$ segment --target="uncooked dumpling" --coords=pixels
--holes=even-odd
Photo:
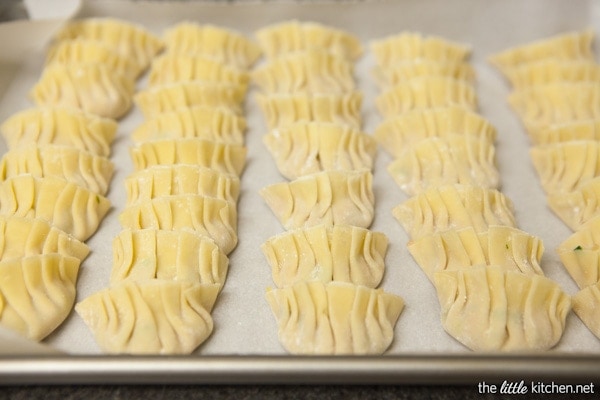
[[[213,240],[194,232],[182,230],[168,230],[146,229],[137,230],[125,229],[120,232],[113,241],[113,266],[111,276],[111,284],[124,280],[131,280],[140,281],[152,279],[158,279],[223,285],[228,271],[228,259]]]
[[[134,172],[125,179],[125,187],[127,194],[127,206],[143,201],[163,196],[185,194],[195,194],[219,198],[234,203],[238,200],[240,189],[240,181],[237,176],[218,172],[213,169],[190,164],[178,164],[174,165],[157,165]]]
[[[300,122],[281,129],[272,131],[263,137],[263,141],[274,159],[280,172],[288,179],[293,179],[316,172],[331,170],[353,170],[372,169],[377,146],[372,137],[350,127],[332,123],[318,122]]]
[[[512,202],[500,192],[494,189],[488,189],[470,186],[455,185],[431,188],[401,203],[392,210],[393,215],[397,219],[413,240],[417,239],[423,236],[452,229],[458,229],[472,226],[477,233],[486,231],[490,225],[502,225],[515,227]]]
[[[405,150],[397,159],[388,166],[388,172],[403,191],[410,195],[414,195],[432,187],[455,184],[471,185],[487,188],[497,188],[499,184],[499,176],[495,160],[495,149],[492,143],[465,135],[449,135],[443,138],[434,137],[421,140]]]
[[[81,261],[86,258],[90,250],[87,245],[42,219],[11,216],[10,217],[0,216],[0,260],[5,260],[30,256],[57,253],[67,256],[75,257]]]
[[[192,138],[192,139],[160,140],[146,142],[130,149],[130,153],[134,166],[137,171],[156,165],[189,164],[211,168],[223,173],[240,175],[244,167],[247,149],[239,145],[231,145],[219,143],[208,140]]]
[[[135,143],[140,143],[155,140],[189,138],[202,138],[229,144],[243,144],[246,122],[244,118],[224,108],[215,108],[203,106],[195,106],[175,111],[158,114],[142,122],[133,132],[131,136]]]
[[[311,51],[301,52],[279,57],[270,61],[253,71],[253,80],[260,90],[266,93],[311,93],[315,94],[322,93],[336,93],[341,94],[351,92],[356,89],[352,64],[343,58],[324,51],[311,50]]]
[[[435,272],[447,270],[467,269],[472,267],[484,265],[495,265],[504,269],[530,274],[534,273],[543,275],[540,262],[544,249],[542,241],[538,238],[512,227],[504,226],[490,226],[487,231],[478,233],[471,227],[459,229],[452,229],[444,232],[427,235],[415,240],[409,241],[407,247],[412,256],[431,281]]]
[[[505,72],[508,78],[515,90],[554,83],[563,82],[596,82],[600,80],[600,66],[595,63],[591,60],[566,60],[549,59],[522,65],[510,69]]]
[[[35,177],[57,177],[78,185],[99,194],[106,194],[113,174],[114,166],[109,159],[68,146],[47,145],[42,147],[20,147],[5,153],[0,162],[0,181],[22,174],[29,174]]]
[[[341,282],[333,282],[326,284],[319,281],[300,282],[282,289],[272,289],[267,291],[266,297],[277,320],[279,339],[286,350],[293,354],[345,354],[349,355],[368,354],[382,354],[393,341],[394,327],[404,307],[404,302],[400,297],[386,293],[379,289],[374,289]]]
[[[434,281],[441,307],[442,323],[446,332],[473,351],[533,351],[548,350],[557,344],[563,334],[566,317],[571,307],[571,299],[555,282],[538,274],[527,274],[511,271],[505,271],[498,267],[484,266],[465,270],[436,272],[434,276]]]
[[[52,107],[50,108],[35,108],[22,111],[12,116],[4,122],[0,129],[10,149],[20,146],[39,146],[50,144],[70,146],[102,156],[108,157],[110,153],[110,146],[116,135],[117,123],[110,119],[83,112],[79,110],[60,107]]]
[[[0,325],[15,331],[32,340],[41,340],[59,326],[70,313],[75,299],[76,285],[80,262],[78,258],[56,254],[47,254],[0,261]]]
[[[367,229],[344,225],[336,225],[332,226],[320,225],[314,227],[290,231],[270,238],[261,247],[272,270],[273,280],[278,287],[283,287],[301,281],[319,280],[324,282],[335,281],[348,282],[374,288],[378,286],[383,276],[385,266],[384,261],[387,249],[388,239],[383,233],[371,231]]]
[[[539,145],[554,144],[563,142],[583,140],[589,140],[600,141],[600,119],[585,119],[559,124],[554,124],[545,128],[537,129],[529,132],[529,136],[534,145]]]
[[[149,228],[169,230],[187,229],[208,236],[216,242],[225,254],[229,254],[237,244],[237,213],[235,204],[220,199],[198,195],[173,195],[140,202],[126,208],[119,216],[119,221],[124,228],[135,229],[142,229]]]
[[[113,49],[120,54],[133,60],[144,70],[151,60],[163,47],[162,41],[140,26],[127,21],[110,18],[90,18],[88,19],[78,20],[69,22],[56,36],[56,40],[60,41],[76,39],[84,39],[100,41]]]
[[[64,106],[79,109],[103,117],[117,119],[125,115],[129,110],[132,104],[132,98],[134,91],[134,83],[132,79],[117,73],[102,64],[93,64],[91,65],[53,65],[46,68],[31,92],[31,97],[38,106]]]
[[[275,94],[266,96],[257,94],[256,98],[264,116],[269,130],[284,128],[298,122],[331,122],[350,126],[360,130],[361,123],[361,114],[362,96],[360,92],[356,91],[342,95],[332,94]]]
[[[451,78],[441,77],[422,77],[400,83],[383,92],[376,100],[377,108],[382,116],[387,118],[413,110],[425,109],[438,107],[455,106],[461,106],[473,111],[477,109],[477,100],[475,92],[471,84]]]
[[[323,50],[343,57],[350,61],[356,60],[362,53],[362,46],[358,38],[345,31],[313,22],[303,22],[292,20],[268,26],[258,30],[256,34],[257,39],[265,55],[269,59],[273,59],[294,52],[312,50]]]
[[[389,66],[384,66],[378,67],[372,72],[379,86],[383,90],[411,79],[432,76],[441,76],[469,82],[473,84],[475,81],[475,72],[473,68],[469,63],[463,62],[441,62],[424,59],[416,59],[397,62]]]
[[[573,310],[582,321],[596,337],[600,338],[600,283],[596,283],[584,288],[572,297],[572,304]]]
[[[75,309],[92,332],[101,350],[111,354],[189,354],[209,337],[213,328],[213,322],[210,314],[219,290],[219,285],[159,280],[148,280],[143,282],[127,281],[95,293],[77,304]]]
[[[247,69],[260,57],[260,48],[253,42],[237,32],[212,25],[200,25],[190,22],[183,22],[176,25],[167,31],[164,36],[167,52],[179,55],[198,55],[203,56],[228,64]]]
[[[177,111],[195,106],[216,107],[222,107],[237,113],[241,113],[241,105],[245,96],[246,88],[239,85],[234,85],[226,83],[192,81],[190,82],[183,82],[161,85],[139,91],[134,97],[135,102],[142,112],[145,118],[154,118],[156,115],[167,112]]]
[[[548,204],[554,213],[567,225],[574,231],[579,230],[584,224],[595,216],[600,213],[600,176],[583,183],[578,189],[568,193],[557,193],[549,194],[547,198]]]
[[[111,205],[109,200],[105,197],[90,191],[82,187],[59,178],[35,178],[30,175],[20,175],[9,179],[0,184],[0,215],[11,216],[42,218],[62,230],[74,236],[79,240],[84,241],[94,233]]]
[[[584,224],[575,232],[559,245],[557,252],[562,262],[570,275],[580,288],[583,288],[595,284],[600,281],[600,215],[597,215]]]
[[[273,184],[262,189],[260,193],[263,198],[285,229],[291,229],[314,226],[320,224],[346,224],[366,228],[370,227],[374,214],[374,198],[372,190],[372,174],[368,171],[328,171],[305,176],[290,182]]]
[[[381,144],[383,149],[397,158],[411,145],[423,139],[431,137],[444,137],[457,134],[466,135],[488,141],[493,144],[497,135],[496,130],[489,121],[472,111],[460,106],[450,106],[430,109],[417,110],[408,112],[388,118],[377,127],[374,133],[375,139]]]

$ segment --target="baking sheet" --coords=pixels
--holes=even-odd
[[[80,16],[113,16],[140,23],[157,34],[175,23],[186,20],[229,27],[250,35],[260,27],[287,19],[311,20],[347,30],[360,37],[368,52],[355,66],[359,89],[364,93],[363,112],[364,130],[370,134],[381,120],[375,109],[374,99],[379,92],[370,74],[374,61],[367,47],[370,40],[407,30],[437,35],[473,45],[471,62],[478,75],[477,91],[481,114],[490,120],[498,130],[496,148],[503,192],[514,202],[518,227],[541,237],[546,249],[541,265],[548,277],[557,281],[567,293],[573,294],[578,290],[562,266],[554,250],[570,233],[567,227],[548,210],[543,192],[528,157],[529,144],[516,115],[508,107],[506,100],[509,89],[498,73],[486,63],[486,56],[510,46],[568,31],[600,27],[600,3],[592,1],[529,0],[481,1],[407,0],[397,1],[318,3],[250,3],[244,2],[217,4],[190,2],[131,2],[121,1],[85,1]],[[246,102],[248,156],[238,208],[239,245],[231,255],[228,278],[213,312],[215,327],[213,334],[194,354],[206,358],[212,356],[269,356],[286,354],[277,339],[276,323],[264,298],[265,288],[273,286],[270,270],[259,247],[268,237],[285,231],[257,193],[260,188],[283,180],[261,140],[266,128],[254,97],[256,92],[251,89]],[[395,328],[395,340],[385,355],[428,357],[442,355],[470,357],[471,352],[447,335],[441,326],[439,308],[434,288],[412,259],[406,248],[407,235],[391,215],[391,209],[406,198],[384,169],[392,159],[380,149],[374,170],[375,219],[371,229],[383,232],[390,238],[385,275],[381,288],[404,298],[406,306]],[[107,286],[112,263],[111,241],[121,229],[117,219],[125,204],[124,178],[133,170],[128,151],[130,145],[129,134],[142,120],[140,110],[133,110],[120,124],[112,155],[117,167],[108,197],[114,205],[97,232],[88,242],[93,252],[82,265],[78,285],[78,301]],[[0,101],[0,121],[18,111],[32,106],[26,96],[43,69],[43,53],[39,51],[26,59]],[[99,355],[99,350],[83,321],[73,312],[59,329],[44,341],[47,345],[73,355]],[[562,340],[547,356],[600,355],[600,341],[591,334],[575,315],[570,313]],[[146,86],[143,78],[138,83],[140,88]],[[0,154],[7,150],[2,142]]]

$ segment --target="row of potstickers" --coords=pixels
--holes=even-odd
[[[160,49],[160,42],[148,37],[141,29],[123,22],[112,20],[75,21],[59,32],[49,49],[43,73],[29,95],[37,107],[17,113],[4,122],[0,130],[10,150],[1,159],[0,211],[0,324],[34,340],[41,340],[55,329],[70,314],[76,295],[76,284],[80,264],[91,251],[83,241],[93,235],[111,205],[106,196],[115,166],[110,160],[111,144],[117,133],[117,119],[125,115],[130,109],[136,79],[148,65],[150,57]]]
[[[252,72],[253,80],[262,92],[257,98],[270,131],[264,137],[264,144],[272,156],[280,172],[288,181],[267,186],[259,192],[287,232],[270,238],[262,246],[277,288],[268,289],[266,297],[276,319],[280,341],[286,350],[295,354],[382,354],[393,341],[394,327],[404,306],[403,299],[377,288],[383,277],[388,240],[384,233],[369,231],[374,215],[374,201],[371,172],[376,151],[376,144],[373,138],[361,131],[361,93],[357,91],[354,76],[354,62],[363,54],[360,41],[349,33],[319,24],[291,21],[263,28],[257,32],[257,38],[266,57],[266,61]]]
[[[123,229],[113,242],[114,261],[109,288],[94,294],[77,305],[76,309],[89,326],[101,348],[110,353],[159,354],[189,354],[205,341],[213,331],[212,308],[225,282],[229,266],[228,254],[237,246],[237,203],[240,190],[240,176],[245,165],[246,153],[244,138],[246,123],[241,113],[249,79],[248,69],[260,55],[258,46],[236,32],[213,26],[184,22],[168,29],[164,35],[165,53],[152,61],[148,88],[136,94],[135,101],[146,120],[131,134],[135,145],[130,151],[135,171],[126,178],[127,206],[118,217]]]
[[[594,334],[600,338],[600,104],[600,67],[594,60],[592,49],[593,33],[589,31],[568,33],[510,49],[493,56],[490,60],[505,76],[515,90],[509,97],[509,103],[521,118],[533,146],[530,151],[531,158],[547,197],[548,205],[559,218],[575,232],[561,244],[557,250],[568,272],[581,290],[573,298],[573,310]]]
[[[412,33],[403,33],[372,42],[371,48],[377,63],[374,75],[383,92],[377,99],[377,107],[385,119],[376,130],[375,137],[395,159],[388,167],[389,172],[400,187],[410,198],[393,209],[393,214],[410,236],[408,250],[435,287],[440,304],[442,325],[448,333],[468,348],[478,351],[508,351],[549,349],[561,339],[571,300],[557,284],[544,277],[539,263],[544,247],[539,239],[517,229],[511,201],[499,191],[499,176],[495,159],[496,129],[477,113],[474,68],[467,62],[471,50],[466,46],[436,37],[426,37]]]

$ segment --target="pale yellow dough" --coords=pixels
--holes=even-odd
[[[0,130],[10,150],[19,146],[39,146],[50,144],[70,146],[102,156],[110,156],[110,146],[116,135],[117,123],[111,119],[103,118],[74,109],[55,107],[37,108],[25,110],[13,115],[2,124]]]
[[[11,259],[0,262],[0,325],[15,331],[32,340],[41,340],[58,327],[70,313],[75,299],[77,278],[80,264],[80,260],[74,257],[64,256],[55,253]]]
[[[591,140],[600,141],[600,119],[585,119],[559,124],[555,124],[545,128],[530,130],[529,132],[529,136],[534,145],[542,145],[581,140]]]
[[[548,205],[559,218],[574,231],[581,229],[584,224],[600,213],[600,177],[596,177],[582,184],[579,188],[568,193],[552,193],[547,196]]]
[[[388,66],[377,67],[371,72],[380,88],[384,90],[408,80],[425,77],[438,76],[446,77],[468,82],[472,84],[475,84],[475,72],[473,67],[468,63],[459,61],[445,62],[434,61],[426,59],[415,59],[413,60],[400,61]]]
[[[312,50],[323,50],[344,57],[349,61],[353,61],[360,57],[363,51],[362,46],[358,38],[347,32],[333,27],[320,24],[313,22],[301,22],[296,20],[292,20],[261,28],[256,33],[257,39],[265,55],[269,59],[273,59],[294,52]]]
[[[195,194],[213,197],[236,203],[240,192],[240,181],[237,176],[218,172],[213,169],[191,164],[177,164],[173,165],[159,165],[139,170],[129,175],[125,180],[125,187],[127,194],[127,205],[131,205],[163,196],[186,194]]]
[[[247,149],[240,145],[223,144],[208,140],[192,138],[191,139],[158,140],[143,143],[130,149],[130,154],[136,171],[158,165],[189,164],[211,168],[219,172],[240,176],[244,168]]]
[[[372,169],[377,146],[371,136],[347,126],[323,122],[300,122],[281,129],[272,131],[268,134],[263,136],[263,141],[274,159],[281,174],[288,179],[292,180],[302,176],[322,171],[333,170],[353,170]]]
[[[383,277],[385,266],[384,262],[388,244],[388,238],[382,233],[347,225],[338,225],[332,226],[320,225],[309,228],[294,230],[269,238],[261,247],[272,271],[273,280],[278,287],[284,287],[302,281],[319,280],[325,282],[334,281],[347,282],[374,288],[378,286]]]
[[[38,218],[31,218],[12,216],[8,217],[4,216],[0,216],[0,261],[37,255],[44,255],[54,253],[77,258],[81,261],[87,257],[90,251],[88,246],[71,235],[53,226],[46,221]]]
[[[90,191],[82,187],[59,178],[35,178],[30,175],[20,175],[6,180],[0,184],[0,215],[11,216],[40,218],[45,220],[60,229],[72,235],[79,240],[84,241],[94,233],[111,206],[110,201],[105,197]]]
[[[560,258],[570,275],[581,289],[600,282],[600,215],[597,215],[588,221],[558,246],[557,251]]]
[[[48,66],[53,64],[70,65],[85,65],[102,64],[114,71],[135,80],[139,76],[143,69],[135,60],[129,57],[118,53],[107,44],[97,40],[85,39],[81,39],[68,40],[62,41],[51,47],[48,53],[46,64]]]
[[[245,69],[250,68],[259,57],[261,52],[257,44],[253,42],[241,34],[237,32],[212,25],[201,25],[191,22],[183,22],[174,26],[165,32],[164,37],[167,52],[179,55],[198,55],[211,58],[217,61]]]
[[[468,227],[473,227],[477,233],[487,231],[490,225],[516,226],[513,210],[513,205],[510,199],[497,190],[463,185],[451,185],[429,189],[405,201],[394,208],[391,212],[414,241],[426,235],[442,232],[451,229],[458,229]]]
[[[431,137],[445,137],[457,134],[472,136],[493,143],[497,135],[496,129],[489,121],[472,111],[460,106],[451,106],[411,111],[385,119],[375,130],[374,135],[375,139],[381,144],[383,149],[398,158],[408,147],[423,139]]]
[[[246,119],[224,108],[217,108],[202,106],[194,106],[176,111],[159,114],[147,119],[135,128],[131,136],[134,142],[138,144],[148,141],[169,139],[192,138],[201,138],[229,144],[243,144],[246,127]]]
[[[183,281],[223,285],[227,274],[229,261],[227,257],[212,239],[194,232],[182,230],[160,230],[151,228],[138,230],[124,229],[115,238],[113,242],[113,266],[111,274],[111,284],[124,280],[142,281],[152,279]]]
[[[196,106],[202,106],[216,108],[222,107],[238,114],[241,114],[241,105],[244,100],[247,87],[239,85],[234,85],[226,83],[212,82],[191,81],[189,82],[183,82],[173,83],[157,86],[139,91],[134,97],[135,102],[142,112],[145,118],[153,118],[157,115],[162,113],[176,111]]]
[[[52,65],[47,67],[31,92],[31,97],[36,104],[41,107],[58,106],[71,107],[103,117],[117,119],[123,117],[131,107],[135,85],[132,79],[113,71],[108,67],[101,64],[93,64],[89,65]]]
[[[213,329],[213,322],[210,314],[219,290],[219,285],[159,280],[149,280],[141,282],[127,281],[95,293],[77,304],[75,309],[92,332],[101,350],[111,354],[190,354],[209,337]]]
[[[381,290],[340,282],[323,283],[318,281],[300,282],[282,289],[272,289],[267,291],[266,297],[277,321],[279,340],[288,352],[295,354],[334,354],[338,355],[381,354],[389,347],[394,337],[394,327],[404,307],[404,301],[398,296],[386,293]]]
[[[353,72],[353,65],[345,59],[322,50],[313,50],[304,52],[292,53],[272,60],[254,70],[251,77],[260,90],[266,93],[309,93],[316,94],[320,93],[341,94],[354,91],[356,87]]]
[[[29,174],[37,178],[50,177],[57,177],[78,185],[96,193],[104,195],[108,190],[115,166],[108,158],[96,155],[68,146],[46,145],[42,147],[20,147],[5,153],[0,162],[0,181],[22,174]]]
[[[555,83],[564,82],[598,82],[600,79],[600,66],[591,60],[569,60],[547,59],[540,61],[520,65],[505,71],[508,79],[511,83],[515,90]]]
[[[257,95],[256,98],[264,116],[267,126],[271,130],[287,127],[297,122],[331,122],[349,126],[360,130],[361,122],[362,93],[355,91],[348,94],[341,95],[335,94],[287,94]]]
[[[571,32],[558,35],[548,38],[535,41],[527,44],[514,47],[494,55],[489,59],[491,63],[504,73],[517,66],[543,60],[585,60],[593,62],[594,58],[592,50],[592,43],[594,35],[593,31],[590,30],[581,32]]]
[[[490,226],[487,231],[478,233],[471,227],[447,230],[447,231],[424,236],[418,239],[409,241],[407,248],[417,263],[432,282],[434,274],[439,271],[467,269],[483,265],[495,265],[504,269],[529,274],[543,274],[540,263],[544,248],[541,239],[515,228],[504,226]]]
[[[600,283],[596,283],[584,288],[572,297],[572,303],[573,310],[581,320],[596,337],[600,338]]]
[[[163,44],[161,40],[142,27],[127,21],[110,18],[90,18],[69,22],[56,36],[57,41],[80,39],[96,40],[102,42],[113,49],[124,57],[130,58],[134,61],[143,69],[147,67],[151,59],[163,48]]]
[[[448,333],[471,350],[478,351],[507,351],[507,352],[548,350],[556,345],[561,337],[565,328],[565,321],[571,307],[571,299],[555,282],[538,274],[525,274],[491,266],[484,266],[465,270],[436,272],[434,276],[434,281],[440,303],[443,327]]]
[[[443,138],[432,137],[424,139],[407,148],[395,161],[388,165],[388,171],[395,181],[406,194],[413,195],[419,193],[431,187],[435,187],[444,185],[459,184],[478,186],[486,188],[499,188],[499,174],[496,166],[495,149],[492,143],[471,136],[461,135],[449,135]]]
[[[345,224],[368,228],[373,220],[374,212],[374,196],[372,190],[372,174],[368,171],[328,171],[305,176],[290,182],[273,184],[262,189],[260,194],[285,229],[291,229],[314,226],[320,224]]]
[[[461,106],[473,111],[477,110],[477,99],[475,91],[471,84],[467,82],[445,77],[433,76],[435,77],[426,77],[416,78],[403,82],[388,89],[376,98],[377,109],[383,117],[388,118],[413,110],[428,109],[430,108],[452,106]]]
[[[175,195],[171,196],[164,196],[150,200],[140,202],[125,208],[119,216],[119,221],[124,228],[135,229],[144,229],[148,228],[168,230],[188,230],[208,236],[215,241],[225,254],[229,254],[237,244],[237,212],[235,204],[220,199],[198,195]]]
[[[455,42],[436,36],[429,36],[425,37],[418,33],[410,32],[404,32],[380,39],[372,41],[370,46],[378,65],[383,69],[387,68],[394,65],[398,62],[421,59],[443,63],[450,62],[463,62],[470,56],[471,50],[469,46]]]

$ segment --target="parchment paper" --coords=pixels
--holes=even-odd
[[[480,113],[491,121],[499,131],[496,148],[503,192],[514,202],[519,228],[543,238],[546,249],[542,262],[546,275],[558,282],[567,293],[574,294],[578,289],[559,261],[554,249],[571,234],[569,229],[548,210],[544,195],[528,155],[529,144],[521,124],[505,102],[510,88],[486,62],[486,56],[508,47],[567,31],[600,26],[600,3],[592,1],[522,0],[485,1],[403,0],[403,1],[316,3],[227,3],[223,4],[162,2],[92,1],[85,3],[80,16],[113,16],[140,23],[157,35],[173,24],[183,20],[215,24],[235,29],[249,35],[262,26],[292,18],[319,22],[350,31],[361,38],[367,51],[355,68],[360,90],[364,93],[363,115],[365,132],[371,133],[381,120],[375,109],[374,98],[379,92],[370,74],[374,61],[367,48],[370,40],[407,30],[443,36],[448,39],[471,44],[474,50],[471,61],[477,72]],[[267,130],[251,89],[246,102],[248,160],[242,179],[242,191],[239,203],[239,244],[230,257],[229,276],[213,312],[215,328],[211,337],[196,351],[196,355],[263,355],[286,354],[278,341],[276,323],[264,298],[265,288],[273,286],[270,270],[259,247],[267,238],[285,231],[257,193],[261,187],[284,180],[260,139]],[[406,249],[407,235],[391,215],[391,209],[406,198],[384,169],[393,160],[380,149],[374,171],[374,191],[376,198],[376,216],[371,229],[384,232],[390,239],[383,289],[405,298],[406,306],[395,329],[395,339],[387,354],[458,354],[469,351],[445,333],[440,322],[440,312],[434,288],[414,262]],[[118,137],[113,146],[112,160],[118,165],[109,194],[113,207],[94,236],[87,242],[93,251],[82,265],[78,285],[78,301],[107,286],[112,263],[112,240],[121,229],[117,219],[125,204],[123,180],[133,169],[128,152],[130,145],[129,134],[142,120],[140,110],[133,110],[119,125]],[[26,96],[43,69],[43,50],[25,59],[0,102],[0,120],[31,105]],[[55,348],[74,354],[100,353],[91,333],[74,311],[59,329],[44,341]],[[552,351],[574,353],[600,353],[600,343],[571,312],[561,343]],[[38,30],[37,24],[23,24],[22,30]],[[138,84],[140,88],[146,86],[143,78]],[[2,142],[0,152],[7,150]]]

